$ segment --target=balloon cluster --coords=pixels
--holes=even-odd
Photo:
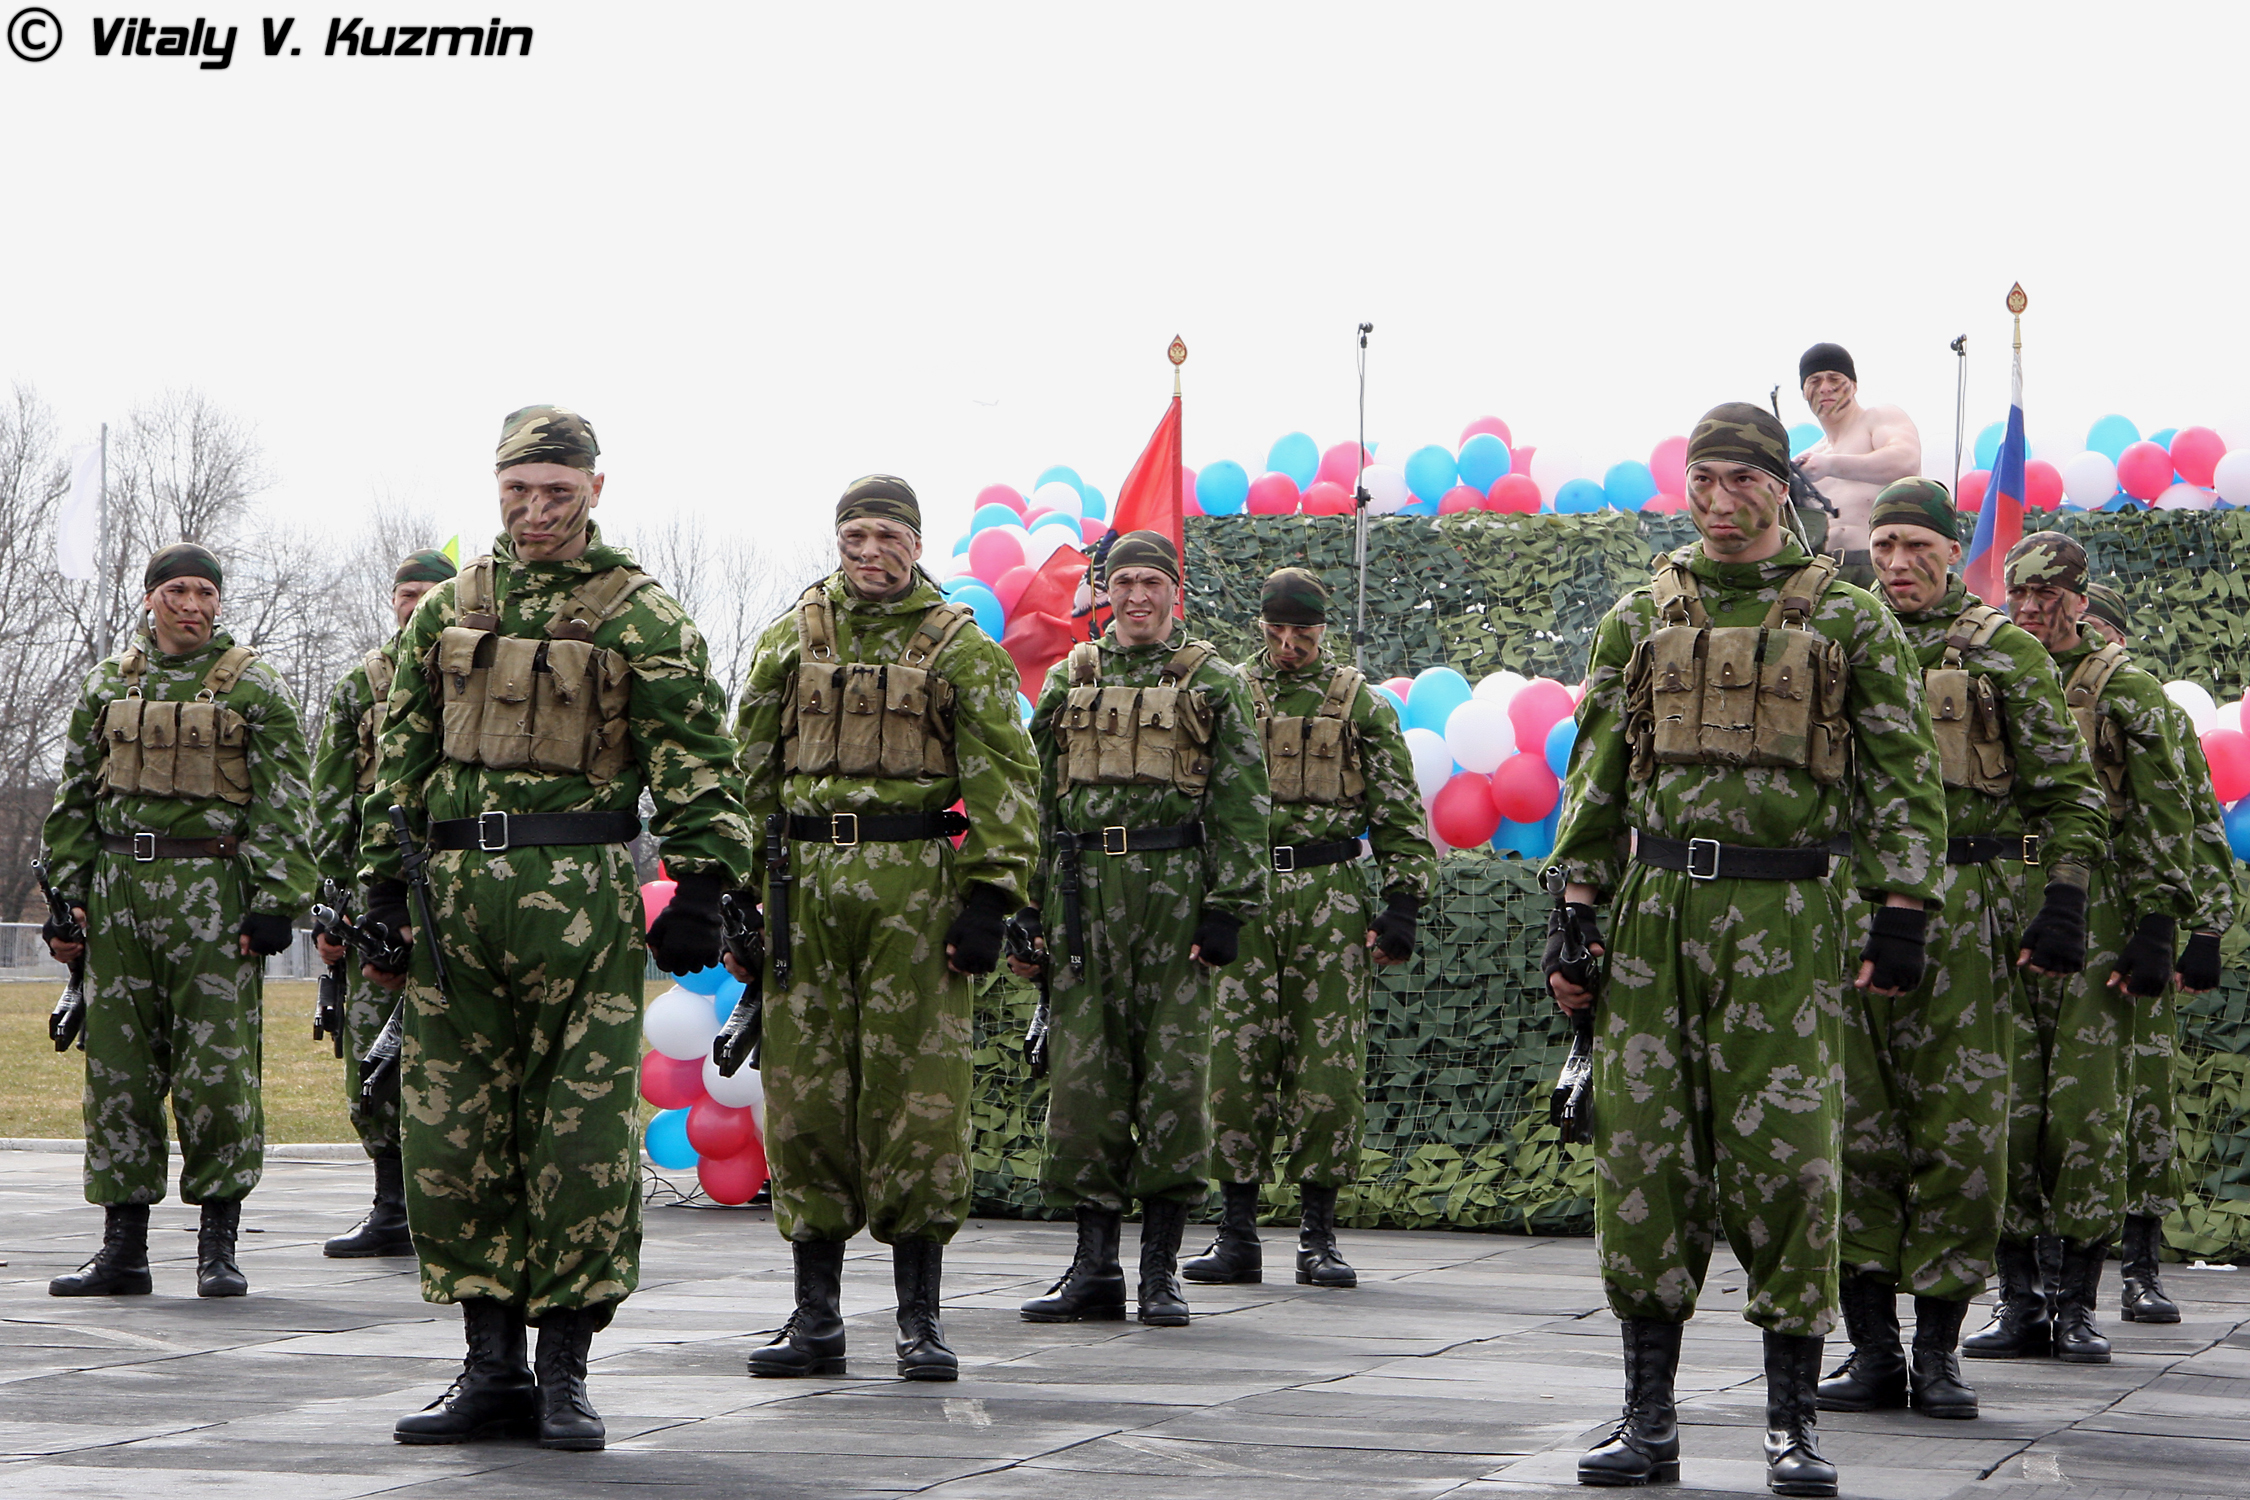
[[[2025,507],[2050,510],[2063,507],[2081,510],[2199,510],[2250,505],[2250,445],[2230,451],[2224,437],[2209,427],[2166,428],[2143,437],[2135,423],[2113,413],[2094,422],[2087,432],[2084,450],[2057,463],[2036,457],[2025,463]],[[1980,431],[1975,444],[1976,469],[1962,475],[1958,500],[1963,510],[1980,510],[2006,426],[1995,422]]]
[[[744,992],[744,985],[718,965],[687,976],[647,1005],[643,1032],[650,1046],[640,1066],[640,1093],[660,1111],[646,1126],[644,1149],[655,1166],[676,1171],[695,1170],[705,1194],[720,1204],[743,1204],[755,1196],[768,1177],[763,1142],[764,1097],[759,1072],[746,1066],[730,1078],[722,1077],[710,1056],[712,1041]],[[645,918],[651,924],[671,899],[675,883],[662,878],[641,887]]]
[[[1086,552],[1107,530],[1107,498],[1067,466],[1052,466],[1040,474],[1028,495],[1007,484],[991,484],[979,492],[967,532],[956,541],[950,559],[937,567],[942,594],[972,610],[980,630],[1011,653],[1021,676],[1018,710],[1028,721],[1032,694],[1048,669],[1070,646],[1071,595],[1084,571]]]
[[[2182,680],[2165,684],[2164,693],[2187,714],[2197,733],[2210,774],[2211,790],[2223,810],[2225,834],[2232,853],[2239,860],[2250,861],[2250,701],[2240,700],[2221,705],[2200,685]]]
[[[1398,713],[1432,837],[1442,850],[1486,846],[1533,860],[1551,855],[1560,814],[1561,781],[1577,733],[1574,712],[1578,692],[1546,677],[1527,679],[1509,670],[1488,674],[1473,687],[1451,667],[1431,667],[1411,678],[1395,677],[1377,688]]]

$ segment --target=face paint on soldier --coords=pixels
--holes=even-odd
[[[1816,415],[1827,417],[1837,416],[1847,411],[1856,398],[1856,383],[1840,371],[1824,370],[1815,372],[1802,382],[1802,393],[1808,405]]]
[[[144,606],[150,617],[152,633],[157,649],[168,656],[189,656],[209,644],[220,611],[221,590],[207,578],[196,576],[182,576],[169,579],[144,597]]]
[[[2067,651],[2079,643],[2078,619],[2085,609],[2086,601],[2084,595],[2048,584],[2009,586],[2006,595],[2007,610],[2014,622],[2036,638],[2052,653]]]
[[[1157,568],[1136,566],[1112,570],[1107,577],[1107,594],[1113,617],[1113,628],[1120,643],[1128,647],[1150,646],[1166,639],[1174,626],[1173,611],[1179,585]]]
[[[502,519],[518,559],[525,562],[566,561],[582,557],[589,543],[590,512],[598,503],[606,476],[575,467],[543,462],[515,465],[497,472]]]
[[[1949,585],[1949,572],[1962,556],[1961,544],[1927,527],[1900,522],[1878,526],[1870,534],[1870,554],[1886,596],[1895,609],[1905,614],[1932,608],[1943,599]]]
[[[866,515],[848,521],[836,531],[840,564],[847,586],[859,597],[876,601],[906,594],[913,584],[915,565],[922,553],[921,536],[902,522]]]
[[[1300,670],[1319,657],[1326,625],[1284,624],[1261,620],[1260,625],[1265,639],[1268,658],[1276,668],[1284,672]]]
[[[395,584],[390,598],[397,626],[403,630],[420,600],[436,585],[427,581],[413,581]]]
[[[1686,473],[1690,515],[1702,536],[1706,556],[1720,562],[1757,562],[1777,555],[1782,549],[1787,532],[1778,524],[1786,489],[1773,476],[1752,465],[1715,460],[1693,464]]]

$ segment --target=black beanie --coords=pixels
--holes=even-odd
[[[1851,356],[1843,347],[1835,343],[1823,342],[1810,347],[1800,357],[1799,387],[1815,373],[1830,371],[1841,373],[1856,384],[1856,370]]]

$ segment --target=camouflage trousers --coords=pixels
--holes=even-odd
[[[2047,1234],[2088,1241],[2114,1241],[2122,1227],[2125,1185],[2124,1119],[2130,1001],[2106,985],[2122,946],[2123,916],[2103,894],[2103,874],[2097,867],[2088,893],[2088,961],[2082,974],[2050,977],[2022,976],[2015,987],[2008,1199],[2003,1234],[2014,1241]]]
[[[1839,893],[1830,883],[1700,879],[1631,864],[1609,909],[1607,984],[1598,1002],[1593,1103],[1598,1254],[1609,1304],[1618,1317],[1680,1322],[1692,1316],[1716,1238],[1722,1232],[1747,1273],[1746,1319],[1763,1328],[1792,1335],[1823,1336],[1834,1324],[1837,1304],[1846,928]]]
[[[344,1055],[341,1066],[348,1119],[369,1158],[399,1154],[399,1098],[395,1071],[390,1085],[380,1090],[372,1105],[362,1105],[359,1061],[372,1046],[396,1003],[396,997],[366,979],[353,955],[346,963]]]
[[[430,859],[438,928],[449,969],[450,996],[437,988],[426,942],[415,945],[402,1061],[401,1130],[408,1212],[425,1300],[442,1303],[483,1296],[515,1307],[535,1321],[548,1311],[615,1303],[637,1287],[641,1229],[637,1068],[645,954],[633,867],[623,844],[440,852]]]
[[[1335,1187],[1355,1180],[1365,1115],[1365,1069],[1369,970],[1367,892],[1363,873],[1354,863],[1272,874],[1264,918],[1243,929],[1237,963],[1215,973],[1209,1096],[1213,1143],[1211,1175],[1223,1182],[1262,1183],[1279,1138],[1285,1181]]]
[[[2119,997],[2131,1010],[2129,1021],[2131,1030],[2127,1110],[2123,1148],[2125,1156],[2125,1213],[2163,1218],[2175,1210],[2179,1203],[2176,1175],[2176,1139],[2173,1120],[2174,1058],[2177,1048],[2176,991],[2169,985],[2158,997]]]
[[[1945,866],[1942,912],[1933,914],[1925,980],[1912,994],[1890,997],[1852,988],[1844,1035],[1845,1093],[1841,1264],[1844,1272],[1883,1275],[1913,1295],[1960,1301],[1975,1296],[1993,1270],[2005,1201],[2014,971],[2020,933],[2013,868],[1989,863]],[[1854,901],[1855,922],[1863,931],[1868,909]]]
[[[1115,857],[1082,856],[1086,972],[1080,977],[1071,970],[1060,895],[1044,914],[1052,967],[1049,1108],[1041,1183],[1048,1206],[1067,1213],[1083,1202],[1122,1211],[1132,1200],[1162,1198],[1198,1204],[1206,1197],[1210,1144],[1207,1092],[1212,1008],[1210,971],[1188,956],[1202,903],[1201,852],[1190,849]]]
[[[865,843],[849,848],[800,841],[792,846],[796,877],[790,912],[792,981],[785,993],[768,986],[761,1055],[775,1224],[785,1238],[803,1242],[846,1241],[865,1226],[881,1244],[907,1240],[948,1242],[967,1217],[971,1193],[973,990],[969,980],[948,970],[943,935],[957,913],[950,843],[936,839],[906,843]]]
[[[87,1201],[103,1206],[161,1202],[169,1156],[165,1110],[169,1100],[183,1158],[179,1195],[188,1203],[244,1198],[260,1181],[263,1161],[262,1064],[262,959],[241,957],[238,936],[244,910],[243,880],[230,859],[164,859],[143,863],[106,851],[97,858],[88,904],[87,1017],[85,1028],[84,1178]]]

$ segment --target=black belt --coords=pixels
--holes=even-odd
[[[889,843],[914,842],[966,833],[970,825],[965,815],[946,808],[938,811],[889,815],[842,812],[827,816],[788,814],[788,834],[792,840],[850,847],[865,843]]]
[[[430,847],[437,850],[473,850],[497,852],[519,847],[592,845],[629,842],[641,832],[640,819],[631,811],[538,814],[490,812],[475,817],[434,821],[430,826]]]
[[[1361,855],[1361,843],[1357,838],[1324,842],[1272,846],[1272,870],[1276,873],[1285,873],[1357,860]]]
[[[1200,820],[1180,825],[1145,829],[1129,829],[1122,826],[1112,826],[1090,832],[1063,831],[1061,837],[1077,850],[1115,856],[1144,852],[1200,847],[1204,841],[1204,829]]]
[[[239,840],[235,835],[196,839],[161,837],[150,833],[118,834],[104,832],[100,837],[101,846],[108,852],[129,855],[137,862],[148,862],[161,858],[230,858],[238,852]]]
[[[1981,864],[2001,859],[2021,862],[2032,867],[2040,864],[2040,836],[2027,834],[2016,836],[1956,836],[1948,838],[1946,862],[1951,865]]]
[[[1635,859],[1654,868],[1687,872],[1692,879],[1815,880],[1828,876],[1831,858],[1840,851],[1829,845],[1793,848],[1758,848],[1727,845],[1711,839],[1674,840],[1636,831]]]

